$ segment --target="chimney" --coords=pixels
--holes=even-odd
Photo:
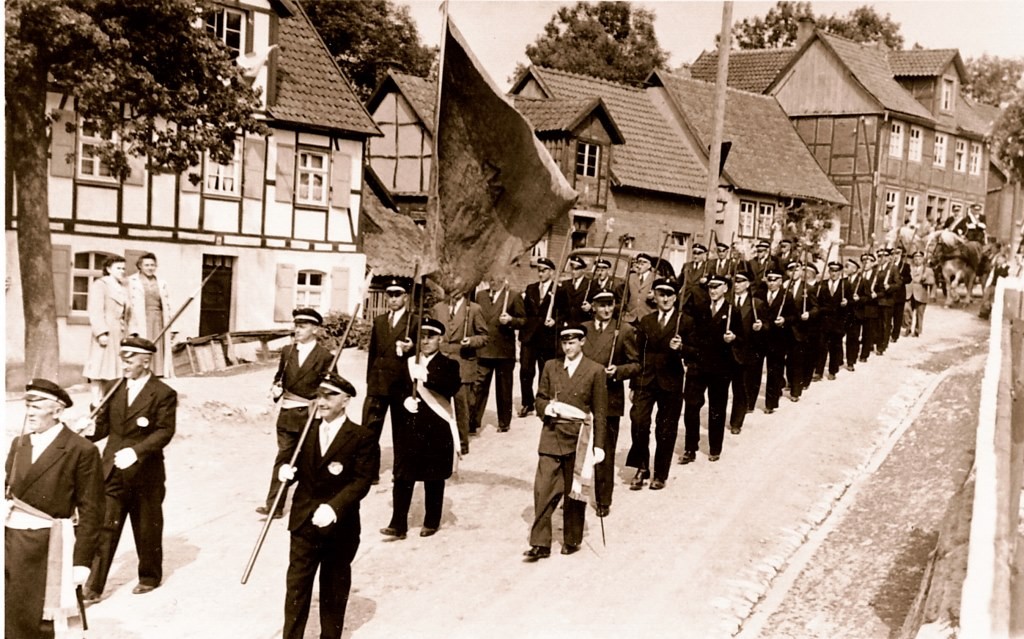
[[[802,45],[811,38],[815,30],[815,22],[813,18],[808,16],[804,16],[798,19],[796,45],[798,47]]]

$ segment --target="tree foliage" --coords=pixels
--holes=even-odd
[[[1020,92],[1004,110],[993,131],[991,139],[994,152],[1003,166],[1010,172],[1012,179],[1019,181],[1024,181],[1024,92]]]
[[[891,49],[903,49],[904,39],[900,32],[900,25],[892,20],[889,14],[881,15],[870,5],[865,5],[852,10],[844,16],[836,14],[829,16],[821,15],[815,16],[810,2],[793,2],[781,0],[762,17],[745,18],[732,26],[732,34],[735,48],[744,49],[779,48],[796,45],[799,21],[803,18],[813,18],[818,29],[859,42],[881,42]]]
[[[77,122],[53,122],[46,110],[47,90],[56,91],[83,120],[89,120],[107,141],[93,149],[122,181],[130,172],[128,156],[147,157],[153,168],[179,172],[197,164],[204,153],[223,163],[233,157],[233,143],[240,132],[261,132],[265,129],[252,114],[261,104],[224,45],[199,28],[205,8],[196,0],[148,0],[142,3],[119,0],[7,0],[6,5],[6,83],[8,150],[7,160],[16,180],[17,234],[26,328],[26,363],[39,374],[56,378],[59,355],[56,336],[56,317],[47,196],[50,126],[62,126],[73,132]]]
[[[422,77],[429,77],[437,58],[437,49],[421,44],[419,33],[406,5],[396,6],[389,0],[304,0],[302,4],[310,19],[338,64],[353,83],[359,96],[365,101],[390,69]]]
[[[968,58],[965,62],[968,77],[964,89],[970,96],[982,103],[998,106],[1008,104],[1017,96],[1024,92],[1024,58],[1004,58],[984,54],[978,58]]]
[[[533,64],[635,85],[641,84],[654,69],[664,69],[669,56],[659,45],[654,30],[655,15],[652,11],[632,7],[629,2],[603,2],[593,3],[580,1],[573,6],[560,7],[544,28],[544,33],[526,48],[526,55]]]

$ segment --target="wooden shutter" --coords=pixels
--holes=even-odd
[[[255,29],[254,24],[254,15],[252,11],[245,11],[245,34],[244,53],[247,54],[252,53],[254,49],[254,33]]]
[[[297,271],[294,265],[284,264],[278,264],[276,275],[276,289],[274,311],[274,321],[279,322],[291,321],[292,317],[291,313],[294,308]]]
[[[71,273],[72,257],[71,247],[67,245],[52,245],[52,273],[53,277],[57,317],[67,317],[70,309]]]
[[[138,272],[137,263],[141,256],[149,253],[149,251],[129,250],[125,250],[126,270],[126,276],[129,276],[137,272]]]
[[[129,155],[127,159],[130,169],[129,175],[124,181],[125,184],[142,186],[145,182],[146,164],[146,158],[133,155]]]
[[[52,137],[50,155],[50,175],[57,177],[74,177],[75,172],[76,135],[74,131],[70,132],[66,130],[66,123],[76,123],[76,117],[74,111],[58,111],[54,122],[51,127]]]
[[[246,138],[244,142],[244,156],[243,197],[260,200],[263,196],[263,191],[265,172],[265,154],[266,142],[259,138]]]
[[[281,202],[292,203],[293,199],[293,193],[295,162],[295,145],[278,143],[277,149],[275,201]]]
[[[350,155],[335,150],[332,154],[331,179],[331,204],[337,208],[350,208],[351,193],[352,185],[351,178],[352,160]]]
[[[331,269],[331,293],[330,310],[349,313],[353,310],[348,307],[349,281],[349,269],[337,267]]]

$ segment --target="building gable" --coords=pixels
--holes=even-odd
[[[860,114],[881,112],[883,108],[877,99],[860,83],[835,54],[819,40],[815,40],[800,54],[795,56],[789,67],[767,92],[776,98],[790,117],[826,114]]]

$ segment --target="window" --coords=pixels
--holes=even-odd
[[[920,162],[922,155],[922,137],[923,133],[921,128],[915,127],[911,127],[910,132],[908,152],[908,160],[913,161]]]
[[[584,142],[577,142],[576,170],[576,174],[582,176],[596,178],[598,175],[598,170],[600,155],[600,148],[598,145]]]
[[[948,138],[946,134],[936,132],[935,136],[933,165],[937,167],[946,167],[947,143]]]
[[[738,234],[742,237],[754,237],[756,225],[756,203],[749,201],[741,201],[740,206],[740,213]]]
[[[207,32],[225,44],[237,57],[243,53],[243,44],[245,40],[245,29],[246,17],[244,12],[235,9],[219,8],[209,13],[206,20]]]
[[[906,194],[904,202],[904,207],[906,218],[916,223],[918,220],[917,215],[917,211],[919,199],[919,196],[915,194]]]
[[[84,316],[87,311],[89,288],[93,280],[103,276],[103,264],[110,255],[98,252],[75,253],[74,259],[72,277],[71,304],[70,309],[72,313],[80,314]]]
[[[903,137],[903,127],[902,123],[896,122],[892,122],[889,144],[889,156],[900,158],[902,157]]]
[[[239,145],[235,143],[233,160],[226,164],[220,164],[213,161],[207,156],[205,168],[205,193],[214,194],[236,196],[240,194],[240,181],[239,176],[240,168]]]
[[[78,167],[79,177],[93,179],[99,179],[109,181],[115,181],[108,164],[99,157],[99,147],[111,138],[103,136],[93,123],[87,120],[83,120],[80,127],[80,132],[78,140]]]
[[[955,140],[954,171],[959,172],[966,172],[966,167],[967,143],[963,140]]]
[[[547,257],[548,238],[544,237],[536,242],[530,251],[531,262],[534,258]]]
[[[970,159],[970,175],[980,175],[981,169],[982,148],[980,144],[974,143],[971,144]]]
[[[775,209],[774,204],[741,200],[738,235],[742,237],[770,239],[773,229]]]
[[[308,270],[298,271],[296,286],[296,295],[295,306],[299,308],[303,307],[317,309],[322,308],[324,273],[318,271]]]
[[[326,206],[327,201],[328,158],[326,152],[306,151],[299,151],[299,157],[297,183],[297,202],[301,204],[308,204]]]
[[[899,218],[899,191],[886,191],[885,203],[886,201],[886,213],[885,218],[889,223],[888,227],[891,228],[893,221]]]
[[[593,225],[594,219],[577,215],[573,219],[573,229],[571,241],[573,250],[574,249],[587,247],[587,240],[591,226]]]
[[[943,79],[942,82],[941,105],[941,109],[945,111],[954,111],[955,87],[955,82],[951,79]]]
[[[773,232],[775,213],[775,205],[766,203],[759,203],[758,209],[757,230],[757,238],[766,239],[770,240]]]

